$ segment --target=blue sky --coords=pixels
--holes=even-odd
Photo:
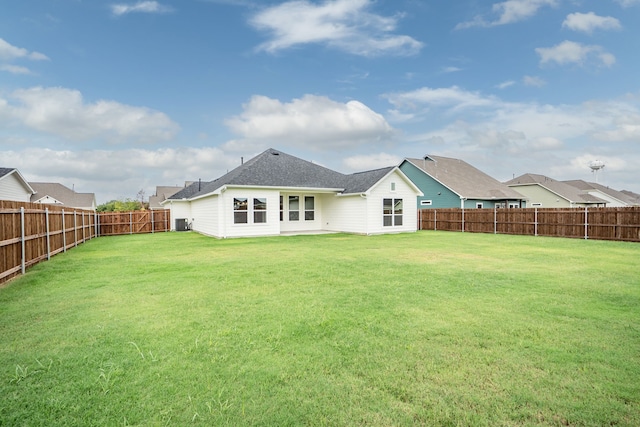
[[[270,146],[345,173],[397,164],[404,158],[428,154],[458,157],[502,181],[524,173],[540,173],[556,179],[595,179],[587,164],[596,159],[606,163],[597,180],[614,188],[640,191],[640,0],[510,0],[498,2],[471,0],[343,0],[321,1],[178,0],[140,1],[32,0],[4,2],[0,16],[0,166],[18,168],[27,180],[59,182],[80,192],[95,192],[99,204],[115,198],[134,198],[140,189],[152,196],[156,185],[181,185],[188,180],[212,180]]]

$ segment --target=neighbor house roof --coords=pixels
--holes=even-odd
[[[640,194],[632,192],[632,191],[625,190],[621,190],[622,193],[628,196],[633,203],[631,203],[635,206],[640,206]]]
[[[33,194],[35,193],[35,191],[22,175],[16,168],[12,168],[0,167],[0,180],[7,178],[11,175],[15,175],[18,180],[24,187],[27,192]]]
[[[591,191],[595,190],[599,191],[604,194],[628,205],[633,205],[634,201],[632,197],[620,191],[615,190],[606,186],[593,182],[587,182],[583,180],[569,180],[564,182],[577,188],[583,191]]]
[[[165,200],[177,192],[185,188],[186,184],[185,187],[181,186],[157,186],[155,195],[149,196],[149,208],[151,209],[158,208],[162,208],[161,202]]]
[[[34,182],[29,184],[36,190],[36,194],[31,196],[31,202],[52,203],[60,204],[66,206],[80,208],[95,208],[95,193],[78,193],[59,183],[40,183]]]
[[[461,197],[469,199],[481,199],[485,200],[498,199],[505,199],[526,200],[526,197],[476,168],[460,159],[432,155],[428,155],[421,159],[413,158],[404,159],[427,174],[432,178],[439,182]]]
[[[597,197],[564,182],[555,180],[546,176],[537,174],[527,173],[506,182],[505,183],[506,185],[515,187],[527,185],[536,185],[540,186],[572,203],[606,203],[606,200]]]
[[[196,182],[171,196],[167,200],[191,199],[213,193],[225,186],[254,186],[288,188],[308,188],[312,189],[337,191],[343,194],[364,193],[383,177],[395,168],[393,167],[346,175],[274,149],[268,149],[219,178],[208,182]]]

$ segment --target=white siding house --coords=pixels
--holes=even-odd
[[[398,168],[392,167],[348,175],[342,174],[275,150],[269,149],[230,172],[214,181],[195,183],[165,200],[162,204],[171,210],[174,231],[186,220],[193,231],[220,238],[255,236],[267,236],[325,231],[370,234],[409,232],[417,230],[417,212],[416,201],[420,191]]]
[[[16,201],[23,202],[30,202],[31,198],[35,191],[24,178],[16,168],[0,168],[0,200]]]

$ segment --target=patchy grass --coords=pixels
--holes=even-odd
[[[0,425],[259,425],[263,426],[336,425],[526,425],[640,426],[640,244],[443,232],[421,232],[413,234],[374,236],[333,235],[217,240],[190,233],[176,233],[98,238],[36,266],[0,292]]]

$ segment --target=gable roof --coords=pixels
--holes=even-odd
[[[504,183],[509,186],[538,185],[559,196],[572,203],[606,203],[606,200],[597,197],[564,182],[555,180],[546,176],[537,174],[527,173],[508,181]]]
[[[413,158],[404,159],[428,175],[433,179],[439,182],[461,197],[469,199],[507,199],[526,200],[526,197],[495,179],[462,160],[453,158],[432,155],[428,155],[421,159]]]
[[[313,163],[270,148],[217,179],[209,182],[195,182],[167,199],[169,200],[192,199],[211,194],[225,186],[250,186],[292,188],[306,188],[339,192],[343,194],[364,193],[395,168],[391,167],[346,175]]]
[[[630,196],[624,193],[594,182],[587,182],[583,180],[568,180],[564,182],[577,188],[583,191],[587,191],[594,190],[599,191],[604,194],[617,200],[623,202],[628,205],[632,205],[634,203],[634,199]]]
[[[162,208],[161,203],[163,201],[179,191],[185,188],[181,186],[157,186],[155,194],[149,197],[149,208]]]
[[[16,168],[10,168],[0,167],[0,180],[7,178],[11,175],[15,175],[18,180],[28,193],[33,194],[36,192]]]
[[[38,202],[47,197],[52,198],[66,206],[80,208],[91,208],[95,207],[95,193],[78,193],[59,183],[38,183],[34,182],[29,184],[36,190],[36,194],[31,195],[31,202]]]

